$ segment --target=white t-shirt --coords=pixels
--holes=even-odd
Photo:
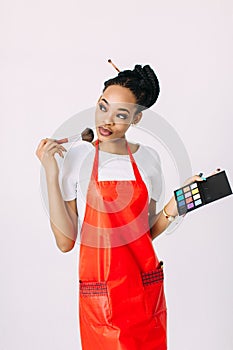
[[[86,205],[86,194],[92,171],[95,152],[95,148],[91,143],[84,141],[79,141],[67,152],[60,170],[60,178],[61,192],[64,200],[69,201],[76,198],[77,211],[78,211],[79,228],[81,227],[84,217]],[[139,149],[132,155],[136,163],[142,178],[147,188],[149,198],[158,201],[162,191],[162,183],[161,162],[158,153],[151,147],[140,144]],[[129,155],[122,155],[114,154],[99,150],[98,181],[111,180],[134,180],[135,178]]]

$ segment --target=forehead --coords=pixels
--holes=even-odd
[[[134,104],[136,103],[136,99],[133,93],[128,88],[117,85],[112,85],[108,87],[107,87],[103,94],[102,94],[101,98],[105,98],[109,103],[109,104],[113,103],[122,104]]]

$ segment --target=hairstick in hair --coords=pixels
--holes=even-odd
[[[112,59],[108,59],[108,61],[119,73],[120,71],[111,60]]]

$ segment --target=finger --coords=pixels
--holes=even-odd
[[[45,143],[46,145],[47,139],[42,139],[39,144],[38,147],[43,146]]]
[[[51,150],[52,145],[55,144],[54,141],[47,139],[45,139],[45,143],[44,144],[41,148],[42,153],[43,152],[47,152],[50,148]]]
[[[47,152],[54,148],[54,147],[61,148],[59,147],[63,147],[56,142],[54,141],[48,141],[44,148],[44,151]]]
[[[39,144],[36,150],[36,154],[39,159],[41,155],[41,153],[42,151],[47,142],[47,139],[42,139]]]
[[[59,144],[56,142],[55,141],[54,146],[55,146],[62,150],[62,151],[67,152],[67,150],[63,145]],[[49,146],[52,147],[52,146],[53,145]]]
[[[46,151],[49,153],[53,155],[53,154],[57,152],[58,153],[63,156],[63,153],[61,152],[67,152],[67,151],[63,146],[59,145],[56,143],[49,146],[51,147]]]
[[[55,139],[49,138],[44,139],[48,142],[49,141],[55,141]]]
[[[61,150],[58,150],[57,152],[63,159],[64,157],[64,156]]]
[[[47,155],[48,153],[49,157],[53,157],[57,152],[61,157],[65,157],[64,156],[62,152],[62,150],[58,149],[60,148],[54,147],[48,151],[47,150]]]
[[[47,140],[46,139],[42,139],[39,144],[37,148],[37,151],[41,150],[43,147],[47,142]]]
[[[193,181],[205,181],[206,179],[203,175],[203,173],[200,177],[200,175],[194,175],[193,177]]]
[[[60,149],[58,145],[57,144],[53,144],[51,145],[50,145],[48,149],[45,151],[49,154],[54,154],[55,151],[59,151]]]
[[[182,185],[182,187],[183,187],[196,181],[203,181],[202,178],[201,178],[197,175],[195,175],[191,177],[186,180]]]
[[[206,181],[206,177],[202,175],[204,174],[201,172],[197,175],[194,175],[195,180],[193,181]]]
[[[54,142],[54,139],[48,138],[46,138],[41,141],[44,141],[44,145],[47,144],[51,144],[49,143]]]
[[[67,152],[67,150],[64,146],[60,145],[59,147],[62,151]]]

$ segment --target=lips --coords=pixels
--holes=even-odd
[[[99,131],[102,136],[110,136],[112,133],[110,130],[101,126],[100,128],[99,126]]]

